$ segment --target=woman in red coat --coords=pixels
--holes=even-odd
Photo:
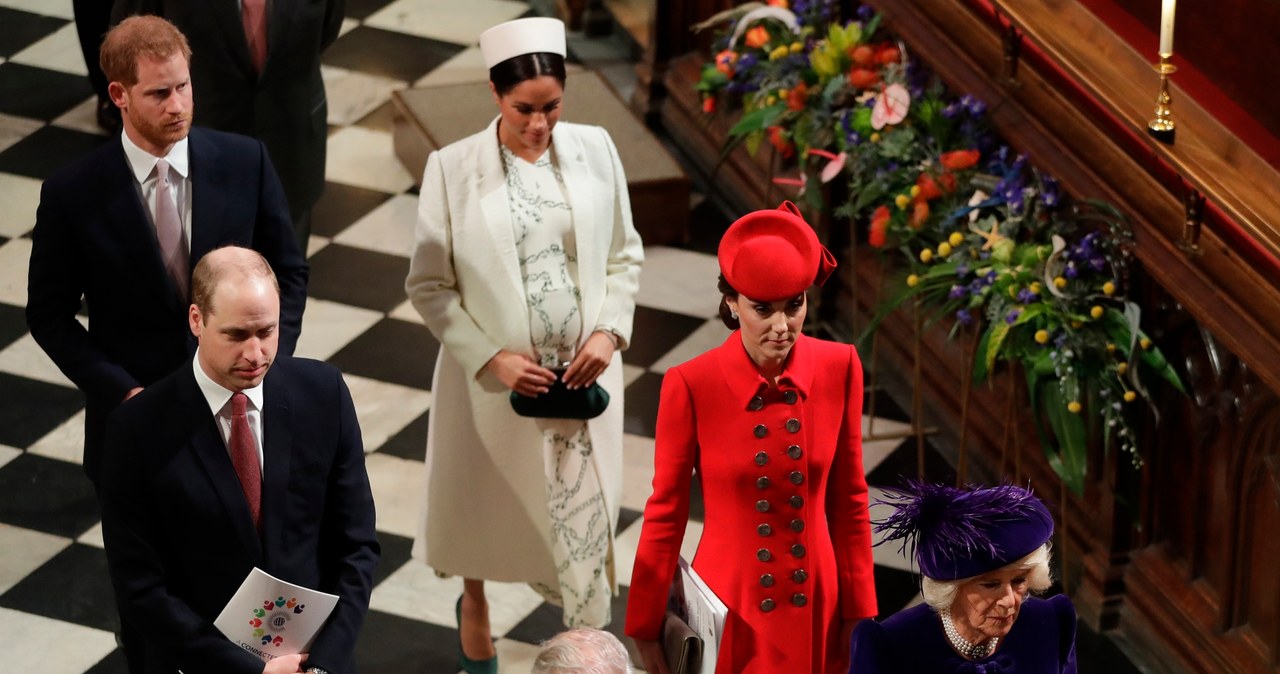
[[[658,640],[689,511],[690,483],[695,470],[700,478],[705,506],[704,532],[692,566],[730,610],[717,662],[716,674],[843,674],[848,668],[848,636],[858,620],[876,615],[867,491],[861,448],[862,370],[855,348],[800,335],[806,312],[808,286],[825,281],[835,262],[793,205],[785,202],[779,209],[751,212],[730,226],[719,246],[721,317],[733,332],[722,345],[666,372],[661,393],[656,434],[654,491],[647,504],[630,589],[626,626],[651,674],[668,673]]]

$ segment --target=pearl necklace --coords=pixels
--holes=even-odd
[[[954,649],[965,658],[972,660],[986,658],[994,652],[999,641],[997,636],[982,644],[972,644],[959,634],[949,609],[943,609],[939,614],[947,637]]]

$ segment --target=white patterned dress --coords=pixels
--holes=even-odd
[[[572,361],[583,330],[572,209],[566,197],[563,179],[551,148],[531,164],[500,144],[515,240],[528,305],[533,346],[543,367],[562,368]],[[586,421],[577,420],[538,419],[538,427],[542,431],[547,500],[553,552],[560,587],[534,586],[550,601],[563,607],[565,625],[601,627],[609,622],[613,571],[612,531]]]

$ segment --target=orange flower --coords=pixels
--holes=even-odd
[[[851,50],[850,55],[854,63],[860,66],[864,66],[871,65],[875,60],[875,53],[873,48],[868,45],[859,45]]]
[[[977,164],[980,154],[978,150],[957,150],[941,154],[940,163],[949,170],[962,170],[970,168]]]
[[[778,7],[784,9],[788,9],[789,5],[788,0],[768,0],[767,5],[773,7]]]
[[[764,26],[758,25],[746,31],[745,38],[745,44],[751,48],[763,48],[769,43],[769,34],[767,30]]]
[[[715,55],[715,66],[717,70],[728,77],[732,77],[734,73],[733,67],[738,57],[737,53],[731,50],[725,50]]]
[[[901,52],[896,46],[890,45],[886,45],[879,48],[875,54],[875,61],[881,64],[885,65],[898,62],[901,58]]]
[[[939,181],[943,189],[947,193],[951,193],[955,191],[957,187],[957,181],[953,173],[947,172],[943,172],[939,178]]]
[[[784,158],[789,158],[793,156],[795,151],[794,145],[784,135],[782,129],[778,126],[773,126],[768,128],[768,133],[769,141]]]
[[[849,74],[850,83],[855,87],[862,89],[866,89],[872,87],[880,82],[880,75],[874,71],[866,68],[853,68]]]
[[[910,220],[910,225],[913,229],[917,229],[921,228],[929,216],[930,210],[928,203],[924,201],[917,201],[914,206]]]
[[[890,211],[887,206],[881,205],[871,214],[870,226],[868,238],[869,244],[874,247],[879,248],[885,246],[887,229],[890,219]]]
[[[926,202],[942,196],[942,192],[933,177],[926,173],[921,173],[917,180],[917,185],[920,189],[916,197],[916,202]]]
[[[702,105],[702,109],[704,112],[709,114],[714,112],[716,108],[716,101],[714,97],[708,97],[703,100]]]
[[[787,99],[787,104],[789,109],[795,111],[802,111],[805,107],[808,92],[807,87],[804,83],[800,83],[789,91]]]

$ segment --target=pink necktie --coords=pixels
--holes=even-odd
[[[246,412],[248,397],[242,392],[235,392],[232,397],[232,407],[230,443],[230,453],[237,476],[247,501],[251,515],[257,528],[261,531],[261,470],[256,441],[249,425]]]
[[[267,55],[267,31],[266,0],[242,0],[242,22],[248,45],[250,55],[256,71],[261,74]]]
[[[170,166],[166,160],[160,159],[155,163],[157,178],[154,217],[160,252],[165,269],[174,281],[183,303],[188,299],[189,273],[189,253],[185,234],[181,221],[170,181]]]

